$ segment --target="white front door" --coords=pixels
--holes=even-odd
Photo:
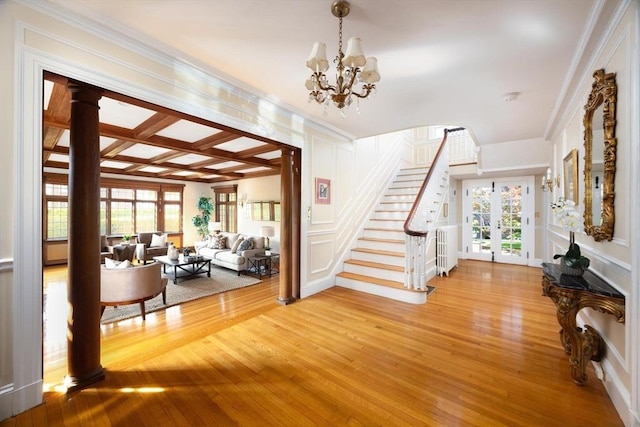
[[[520,178],[510,178],[471,180],[463,181],[463,250],[467,258],[489,261],[518,264],[527,264],[529,256],[532,250],[533,226],[533,207],[534,203],[533,184],[533,177],[524,177]]]

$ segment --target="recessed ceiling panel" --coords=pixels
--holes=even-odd
[[[166,153],[173,150],[171,150],[164,148],[152,146],[144,144],[137,144],[125,150],[120,153],[122,155],[140,158],[149,159]]]
[[[197,174],[197,172],[189,171],[180,171],[172,174],[172,175],[179,176],[190,176],[196,174]]]
[[[158,132],[157,135],[189,142],[194,142],[204,138],[221,132],[220,130],[189,121],[185,120],[179,120],[179,121]]]
[[[57,144],[55,145],[62,147],[70,147],[70,130],[64,130]],[[100,136],[100,150],[103,150],[115,142],[116,140],[115,138]]]
[[[100,149],[101,151],[106,148],[113,144],[116,140],[115,138],[108,137],[104,136],[100,136]]]
[[[276,150],[270,152],[257,155],[255,157],[267,160],[271,160],[273,159],[280,158],[282,154],[280,150]]]
[[[140,170],[141,172],[154,173],[159,173],[163,172],[168,169],[166,168],[159,167],[153,166],[148,166],[141,169]]]
[[[126,128],[132,129],[134,128],[155,114],[155,112],[144,108],[114,100],[110,98],[104,97],[99,100],[100,111],[99,109],[99,119],[101,123],[106,123]]]
[[[237,166],[242,164],[241,162],[233,161],[229,161],[227,162],[219,163],[214,165],[206,166],[206,168],[213,169],[222,169]]]
[[[243,174],[260,172],[269,170],[269,168],[265,167],[254,167],[256,168],[252,168],[240,170],[236,171],[239,173],[243,173]]]
[[[236,153],[237,152],[261,146],[266,145],[265,143],[245,137],[243,137],[221,144],[215,146],[215,148],[224,150]]]
[[[189,165],[191,164],[200,162],[211,159],[210,157],[197,154],[186,154],[186,155],[178,157],[175,158],[171,160],[171,163],[173,163],[185,165]]]
[[[124,169],[133,165],[131,163],[127,163],[107,160],[107,161],[100,162],[102,167],[120,169]]]
[[[69,163],[69,156],[65,154],[52,153],[49,157],[48,161],[60,162],[65,163]]]

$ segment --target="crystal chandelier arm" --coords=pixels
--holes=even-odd
[[[324,73],[318,72],[314,72],[313,75],[315,77],[318,88],[324,91],[330,91],[336,93],[337,93],[337,88],[334,86],[327,83],[326,75]],[[324,79],[320,78],[324,76],[325,77]],[[325,82],[323,85],[323,81]]]
[[[367,98],[375,88],[375,84],[366,84],[362,86],[363,91],[362,93],[352,92],[352,95],[362,99]]]

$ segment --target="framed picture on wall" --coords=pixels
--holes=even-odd
[[[330,179],[316,178],[315,182],[316,192],[316,204],[330,204],[331,200],[331,192]]]
[[[578,149],[572,149],[564,159],[564,198],[567,200],[571,200],[578,204],[579,204],[578,195]]]

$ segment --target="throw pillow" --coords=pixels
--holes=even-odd
[[[153,233],[151,242],[150,247],[162,247],[166,246],[167,240],[167,234],[158,235]]]
[[[221,235],[217,235],[212,238],[213,242],[211,247],[214,249],[225,249],[226,247],[226,236]]]
[[[110,269],[116,268],[120,263],[119,261],[116,261],[110,258],[105,258],[105,268]]]
[[[134,265],[128,260],[126,260],[121,262],[117,265],[116,269],[124,269],[134,267]]]
[[[253,238],[249,238],[242,241],[237,249],[237,252],[239,252],[253,248]]]
[[[232,247],[231,249],[231,253],[237,253],[238,248],[244,239],[242,238],[244,237],[239,237],[235,242]]]

